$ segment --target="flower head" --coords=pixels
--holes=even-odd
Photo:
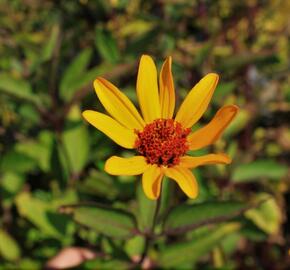
[[[151,199],[156,199],[160,196],[161,183],[164,175],[174,180],[188,197],[195,198],[198,193],[198,186],[195,178],[190,169],[207,164],[228,164],[232,161],[226,154],[210,154],[198,157],[186,155],[187,150],[196,150],[214,143],[237,114],[238,107],[234,105],[228,105],[221,108],[207,125],[191,133],[191,128],[201,117],[207,108],[218,82],[218,74],[210,73],[203,78],[191,89],[174,117],[175,101],[175,92],[171,69],[171,57],[167,58],[162,67],[159,78],[159,89],[156,66],[150,56],[143,55],[140,61],[137,80],[137,95],[143,118],[131,101],[115,86],[103,78],[97,78],[94,82],[94,88],[99,99],[110,116],[91,110],[84,111],[83,116],[88,122],[101,131],[122,147],[129,149],[135,148],[138,154],[129,158],[113,156],[106,161],[105,171],[113,175],[135,175],[142,174],[142,183],[145,194]]]

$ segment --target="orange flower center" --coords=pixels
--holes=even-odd
[[[146,125],[143,131],[135,131],[138,137],[135,143],[135,147],[140,154],[144,156],[149,164],[156,164],[161,167],[161,165],[171,167],[171,166],[179,164],[180,157],[185,155],[186,151],[189,149],[186,138],[190,131],[188,128],[184,129],[181,124],[177,122],[172,119],[156,119],[151,123]]]

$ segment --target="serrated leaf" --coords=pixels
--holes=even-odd
[[[242,164],[235,168],[233,172],[232,181],[235,182],[241,182],[258,181],[262,179],[280,180],[284,177],[286,176],[288,170],[287,166],[274,161],[275,160],[257,160],[247,164]]]
[[[0,256],[9,261],[13,261],[19,259],[21,255],[21,251],[19,246],[17,242],[6,232],[4,230],[0,229]]]
[[[165,221],[164,226],[164,230],[168,233],[177,234],[184,231],[188,231],[196,228],[201,226],[201,225],[219,222],[223,221],[228,220],[239,214],[247,208],[246,204],[239,202],[229,201],[221,202],[217,201],[215,202],[206,202],[190,205],[186,204],[177,206],[170,212]]]
[[[240,229],[240,223],[229,223],[224,225],[219,226],[211,230],[205,235],[200,237],[194,238],[191,241],[174,244],[165,247],[165,248],[161,253],[159,259],[160,265],[165,268],[169,268],[180,267],[183,263],[192,264],[196,262],[200,257],[208,253],[228,235]]]
[[[123,238],[128,238],[133,236],[136,231],[136,223],[135,219],[133,215],[127,212],[117,209],[94,205],[95,206],[78,206],[73,209],[73,219],[80,224],[110,237]]]
[[[277,203],[274,198],[267,194],[262,193],[264,194],[261,194],[257,195],[257,199],[261,200],[266,199],[266,201],[262,203],[259,207],[248,210],[245,214],[245,216],[249,219],[259,228],[265,232],[269,234],[273,234],[278,232],[280,225],[282,221],[281,211]]]

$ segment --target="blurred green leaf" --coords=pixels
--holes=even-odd
[[[268,159],[270,160],[257,160],[252,162],[248,164],[242,164],[236,167],[233,172],[232,179],[233,182],[243,182],[258,181],[263,179],[280,180],[284,177],[286,176],[288,170],[287,166],[279,163],[273,160]]]
[[[62,140],[64,147],[64,151],[66,151],[67,156],[64,157],[68,159],[69,167],[72,171],[72,173],[78,173],[82,171],[88,160],[89,154],[89,148],[90,146],[88,133],[87,128],[83,121],[80,121],[80,111],[78,107],[74,107],[70,112],[69,119],[73,122],[69,122],[65,130],[62,135]]]
[[[38,199],[39,198],[32,197],[28,192],[23,192],[16,197],[16,202],[17,208],[21,216],[25,217],[44,233],[52,237],[59,238],[68,233],[68,227],[70,220],[67,216],[57,213],[56,212],[56,206],[51,203],[51,202]]]
[[[90,49],[85,49],[77,55],[70,64],[65,71],[65,72],[60,83],[60,96],[61,96],[63,100],[67,101],[71,99],[73,95],[76,91],[77,90],[86,85],[92,79],[91,76],[92,76],[89,72],[90,76],[86,74],[86,70],[91,58],[92,54],[92,50]]]
[[[240,109],[237,115],[231,123],[227,128],[223,134],[227,138],[235,135],[242,130],[247,126],[250,120],[250,114],[248,111],[241,109]]]
[[[53,26],[49,37],[47,42],[44,45],[42,52],[42,61],[46,61],[50,60],[53,54],[53,52],[55,48],[57,41],[57,39],[59,35],[60,30],[58,25],[57,24]]]
[[[142,236],[134,236],[136,237],[130,238],[127,242],[126,240],[125,248],[124,248],[128,255],[128,256],[132,258],[134,256],[140,255],[143,253],[145,244],[145,238]]]
[[[0,245],[0,256],[9,261],[19,260],[17,259],[19,259],[21,255],[21,251],[19,246],[17,242],[6,232],[4,230],[0,229],[0,240],[1,238]]]
[[[73,217],[76,222],[89,228],[97,231],[103,234],[111,237],[122,238],[128,238],[134,236],[136,229],[136,221],[133,215],[127,212],[117,209],[106,207],[94,205],[95,206],[79,206],[73,208]]]
[[[15,147],[18,152],[28,156],[34,160],[42,170],[46,172],[49,171],[50,167],[50,160],[52,152],[53,138],[53,134],[47,131],[42,131],[39,135],[37,140],[33,140],[25,141],[18,143]]]
[[[197,67],[201,67],[202,65],[208,57],[209,56],[211,51],[213,47],[213,43],[211,42],[207,42],[209,43],[205,43],[198,51],[195,56],[194,61],[194,65]]]
[[[137,214],[138,218],[138,224],[139,226],[141,231],[146,232],[150,231],[152,228],[154,216],[155,211],[157,206],[157,202],[153,200],[148,199],[144,193],[141,182],[138,186],[137,192],[138,210]]]
[[[13,78],[11,75],[2,73],[0,75],[0,92],[7,94],[12,96],[32,103],[36,105],[41,105],[41,101],[37,95],[32,92],[31,86],[27,81],[20,79]]]
[[[113,269],[130,269],[130,265],[131,266],[129,262],[123,261],[116,259],[111,258],[109,259],[105,259],[100,258],[96,259],[88,261],[81,265],[81,269],[87,270],[94,269],[110,270]]]
[[[18,174],[14,172],[9,172],[2,174],[2,176],[0,179],[0,196],[2,200],[3,207],[11,205],[14,197],[23,187],[25,179],[22,174]]]
[[[115,63],[119,60],[120,56],[116,42],[116,41],[112,35],[112,33],[107,30],[102,28],[103,27],[100,27],[96,29],[95,43],[97,49],[104,61],[110,62],[111,63]]]
[[[116,179],[113,179],[112,177],[105,173],[94,170],[90,172],[88,176],[84,181],[79,183],[79,189],[83,192],[87,193],[88,194],[97,195],[101,197],[105,197],[111,199],[115,198],[119,194],[119,190],[116,185]]]
[[[25,173],[34,170],[36,167],[36,161],[32,158],[28,156],[29,155],[16,151],[12,150],[9,152],[5,154],[2,158],[0,162],[0,168],[2,171],[9,172]]]
[[[150,21],[146,21],[142,20],[138,19],[140,20],[135,20],[131,22],[126,23],[120,30],[120,35],[124,37],[132,37],[136,36],[143,35],[149,31],[153,28],[155,24],[154,23]]]
[[[266,62],[269,63],[277,63],[278,61],[278,57],[274,54],[265,54],[259,53],[261,54],[253,53],[245,53],[247,54],[234,55],[226,59],[226,61],[220,61],[219,65],[219,69],[224,72],[228,72],[229,73],[234,72],[247,65],[254,64],[261,64]]]
[[[237,84],[234,82],[219,82],[217,86],[215,92],[216,93],[213,97],[213,99],[212,99],[214,103],[219,105],[223,104],[226,97],[228,95],[236,88]]]
[[[213,202],[207,202],[189,205],[187,204],[180,205],[172,209],[169,213],[166,219],[164,224],[164,228],[165,232],[175,233],[179,233],[185,230],[192,230],[203,225],[212,223],[225,221],[230,219],[238,215],[247,208],[247,205],[244,203],[232,201],[217,201]]]
[[[240,223],[229,223],[217,227],[208,232],[205,236],[195,238],[188,242],[183,242],[166,246],[161,253],[158,261],[162,267],[167,268],[181,267],[182,269],[182,264],[187,263],[193,263],[197,261],[201,257],[209,252],[227,236],[235,232],[240,229]]]
[[[259,207],[248,210],[245,214],[245,216],[249,219],[258,227],[265,232],[269,234],[273,234],[278,233],[282,220],[281,211],[277,203],[274,198],[267,194],[263,193],[256,196],[257,201],[258,200],[262,200],[266,199],[266,201],[262,203]]]

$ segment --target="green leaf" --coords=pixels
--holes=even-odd
[[[159,261],[161,266],[167,268],[181,267],[181,265],[186,263],[191,264],[195,263],[200,257],[208,253],[222,241],[226,236],[231,234],[235,232],[240,229],[240,223],[229,223],[224,225],[217,227],[211,230],[209,230],[207,234],[200,237],[194,238],[188,242],[179,243],[166,246],[164,250],[160,253]]]
[[[250,120],[250,114],[247,110],[243,110],[241,109],[238,113],[237,115],[231,123],[227,128],[223,134],[224,137],[227,138],[235,135],[242,130],[247,126]]]
[[[18,244],[8,233],[1,229],[0,230],[0,240],[1,238],[0,245],[0,256],[9,261],[13,261],[19,259],[21,255],[21,251]]]
[[[138,224],[140,228],[141,231],[146,232],[150,231],[152,227],[153,223],[154,216],[155,210],[157,206],[157,202],[153,200],[148,199],[144,193],[141,182],[138,186],[137,192],[138,210],[137,216],[138,218]]]
[[[224,100],[227,96],[228,95],[236,88],[237,84],[234,82],[222,82],[218,84],[216,89],[215,91],[216,95],[213,96],[213,102],[216,104],[223,104]]]
[[[85,263],[81,265],[81,269],[87,270],[96,269],[108,270],[117,269],[130,269],[132,266],[129,262],[123,261],[116,259],[112,258],[108,259],[96,258],[98,259],[90,260],[86,261]]]
[[[11,75],[2,73],[1,75],[0,73],[0,92],[10,95],[16,98],[30,102],[36,105],[40,105],[41,101],[37,95],[33,93],[30,85],[27,81],[20,79],[13,78]]]
[[[26,173],[26,172],[34,170],[36,167],[36,161],[30,157],[26,154],[17,151],[11,150],[11,151],[4,155],[1,160],[0,164],[0,168],[2,171],[9,172]]]
[[[23,187],[25,179],[22,174],[18,174],[14,172],[8,172],[1,175],[0,184],[0,197],[2,198],[2,202],[1,202],[4,207],[6,206],[9,207],[13,203],[13,199],[15,195],[19,192],[20,192]]]
[[[96,30],[95,43],[97,49],[104,61],[107,61],[111,63],[116,63],[119,59],[120,57],[118,49],[116,42],[114,38],[110,32],[102,28],[97,28]]]
[[[127,212],[117,209],[109,208],[101,206],[93,205],[95,206],[78,206],[73,208],[73,217],[76,222],[89,228],[94,230],[107,236],[119,238],[128,238],[134,236],[136,231],[136,223],[135,219],[133,215]]]
[[[48,172],[50,168],[50,161],[52,150],[53,138],[51,133],[46,131],[42,131],[39,135],[37,140],[32,140],[24,141],[20,143],[16,144],[15,148],[18,152],[23,154],[29,156],[29,158],[36,160],[35,161],[38,165],[43,171]]]
[[[221,202],[218,201],[214,202],[205,202],[197,204],[190,205],[186,204],[177,206],[170,212],[165,221],[164,226],[164,230],[168,233],[177,234],[181,232],[195,229],[205,224],[215,223],[223,221],[228,220],[240,214],[247,206],[243,203],[233,201],[229,201]]]
[[[242,164],[235,168],[233,172],[232,180],[235,182],[247,182],[264,179],[279,180],[286,176],[287,172],[287,166],[276,162],[277,161],[271,160],[257,160],[247,164]]]
[[[54,49],[56,45],[57,39],[59,35],[60,30],[58,24],[57,24],[52,27],[51,33],[49,37],[47,43],[46,41],[42,51],[42,61],[47,61],[51,59]]]
[[[279,60],[275,54],[266,54],[248,53],[246,54],[234,55],[228,58],[227,57],[227,61],[222,60],[219,64],[219,69],[224,72],[228,72],[230,73],[236,71],[241,68],[242,68],[247,65],[253,64],[253,63],[257,64],[268,63],[275,63]]]
[[[145,242],[145,238],[142,236],[136,236],[126,241],[125,248],[124,248],[129,257],[132,258],[132,257],[137,255],[141,255],[144,250]]]
[[[282,218],[281,211],[277,203],[274,198],[267,194],[263,193],[256,196],[257,200],[265,200],[266,198],[266,201],[262,203],[259,207],[248,210],[245,214],[245,216],[249,219],[259,228],[265,232],[269,234],[274,234],[278,232],[282,221]]]
[[[60,96],[61,96],[63,100],[67,101],[71,99],[71,98],[75,92],[77,90],[89,81],[85,80],[85,82],[83,78],[84,75],[92,55],[92,50],[90,49],[85,49],[75,57],[66,70],[64,74],[60,83]],[[80,83],[80,80],[82,80],[82,83]],[[90,76],[89,79],[91,78]]]
[[[26,218],[31,222],[45,234],[49,236],[59,238],[68,233],[68,227],[70,220],[67,216],[60,214],[56,212],[57,208],[56,204],[50,201],[45,201],[34,197],[30,194],[26,192],[19,194],[16,198],[16,205],[20,215]],[[75,200],[70,200],[71,204]],[[63,200],[66,196],[64,193]],[[64,203],[64,200],[60,201]],[[67,200],[66,203],[70,203]]]
[[[78,107],[74,107],[71,112],[69,116],[70,120],[73,120],[69,124],[65,130],[62,135],[62,139],[63,143],[67,156],[64,157],[68,159],[69,167],[72,173],[78,173],[82,171],[88,160],[89,154],[89,138],[87,128],[83,121],[80,121],[80,112]]]
[[[91,170],[87,178],[83,181],[78,183],[78,188],[83,192],[89,194],[96,195],[101,197],[105,197],[109,199],[115,199],[117,195],[118,195],[120,191],[116,185],[116,179],[113,178],[107,174],[99,171],[93,170]]]

